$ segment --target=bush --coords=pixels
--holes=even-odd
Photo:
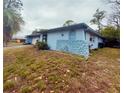
[[[45,42],[38,42],[40,41],[36,42],[36,45],[35,45],[38,50],[49,50],[50,49],[47,43]]]
[[[118,29],[112,26],[107,26],[109,27],[104,27],[106,28],[102,29],[101,34],[104,38],[105,36],[105,46],[108,47],[113,47],[118,46],[119,48],[120,44],[120,29]]]

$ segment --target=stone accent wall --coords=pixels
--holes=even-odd
[[[88,43],[86,41],[82,40],[57,40],[57,45],[56,49],[59,50],[73,53],[85,56],[87,58],[89,55],[89,50]]]

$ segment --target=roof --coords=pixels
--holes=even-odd
[[[56,28],[50,29],[44,31],[40,31],[40,33],[51,32],[60,31],[64,31],[73,30],[80,29],[85,28],[83,29],[87,28],[86,24],[82,23],[78,24],[74,24],[69,26],[65,26]]]
[[[40,33],[36,33],[36,34],[27,35],[26,37],[39,37],[40,35]]]
[[[97,36],[102,37],[99,33],[94,30],[84,23],[81,23],[77,24],[72,24],[74,25],[60,27],[47,30],[41,31],[34,35],[27,35],[30,36],[39,36],[41,32],[42,33],[54,32],[59,31],[59,32],[62,31],[67,31],[71,30],[71,31],[79,29],[84,29],[84,31],[91,33]]]

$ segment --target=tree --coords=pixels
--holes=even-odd
[[[37,34],[38,31],[39,33],[38,29],[36,29],[31,33],[33,34]]]
[[[109,26],[105,27],[105,28],[101,30],[101,35],[106,38],[107,42],[107,44],[106,42],[107,46],[112,46],[119,45],[120,41],[120,32],[117,30],[120,30],[115,28],[117,27],[112,26]]]
[[[90,21],[91,24],[94,24],[98,26],[98,30],[100,33],[102,24],[101,22],[102,20],[105,16],[105,11],[101,11],[98,9],[97,9],[95,14],[93,15],[93,19],[91,20]]]
[[[49,30],[47,29],[34,29],[32,33],[32,34],[36,34],[42,32]]]
[[[113,0],[115,1],[110,1],[110,2],[112,5],[112,9],[113,11],[111,15],[110,16],[110,22],[115,25],[117,29],[120,29],[120,0]]]
[[[68,26],[73,24],[75,22],[72,20],[69,20],[65,21],[66,22],[62,25],[64,26]]]
[[[108,3],[113,7],[111,7],[113,11],[112,10],[112,14],[110,14],[108,21],[108,23],[113,25],[116,26],[117,29],[121,29],[120,28],[120,0],[108,0]],[[119,31],[120,31],[121,30],[119,30]]]
[[[12,35],[18,32],[19,30],[20,32],[21,24],[25,23],[24,22],[21,16],[20,12],[21,10],[23,5],[21,1],[19,0],[4,0],[3,5],[3,38],[4,46],[6,46],[8,41],[12,38]]]

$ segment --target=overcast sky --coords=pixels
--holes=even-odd
[[[26,35],[31,34],[34,29],[39,28],[44,29],[48,29],[56,27],[58,27],[62,26],[65,21],[69,19],[73,20],[76,23],[85,23],[94,28],[94,29],[96,28],[89,23],[89,22],[92,18],[92,17],[95,12],[97,8],[107,11],[107,13],[109,13],[111,12],[111,8],[104,2],[106,0],[22,0],[24,6],[23,7],[22,16],[25,22],[25,23],[24,27],[23,25],[21,31],[15,36],[18,37],[24,37]]]

